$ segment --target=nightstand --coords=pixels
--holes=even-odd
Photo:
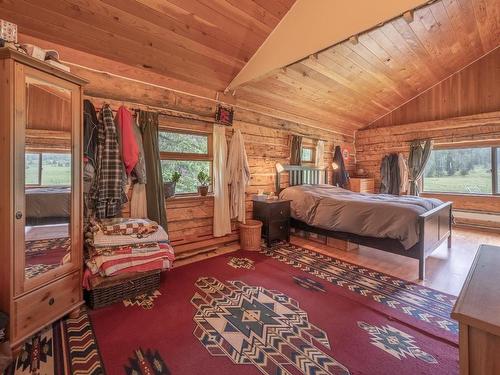
[[[253,218],[262,222],[263,223],[262,232],[262,236],[265,237],[268,248],[273,240],[284,240],[289,241],[290,237],[290,200],[259,200],[253,199]]]
[[[351,177],[350,180],[350,190],[354,192],[363,193],[374,193],[374,179],[372,178],[367,178]]]

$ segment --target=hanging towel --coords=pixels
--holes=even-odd
[[[120,106],[116,114],[115,121],[119,138],[120,152],[125,168],[126,174],[129,175],[137,164],[139,157],[139,149],[133,127],[133,117],[129,110],[123,106]]]
[[[147,211],[147,204],[146,189],[146,185],[141,183],[136,183],[133,188],[132,193],[130,208],[130,214],[132,218],[148,218]]]
[[[325,142],[322,140],[318,140],[316,145],[315,160],[315,167],[319,168],[323,168],[324,166],[324,156]]]
[[[229,191],[227,181],[226,160],[227,162],[227,144],[225,132],[225,126],[221,125],[214,125],[213,134],[213,151],[214,149],[213,161],[214,205],[213,232],[214,237],[220,237],[225,235],[231,233],[231,228],[229,204]]]
[[[229,150],[229,155],[226,169],[226,173],[230,187],[230,214],[231,218],[237,218],[238,221],[245,223],[245,189],[250,181],[250,171],[246,154],[243,137],[239,129],[234,131],[234,133],[231,139]]]
[[[398,158],[399,169],[400,175],[400,188],[399,190],[400,194],[406,193],[408,189],[409,180],[408,175],[408,166],[405,158],[403,154],[399,153]]]

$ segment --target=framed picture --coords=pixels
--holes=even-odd
[[[230,126],[232,126],[233,120],[234,111],[232,107],[229,107],[218,104],[217,106],[215,118],[215,122],[219,124]]]

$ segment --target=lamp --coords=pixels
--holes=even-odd
[[[332,162],[332,165],[331,163],[333,170],[335,170],[339,169],[339,167],[337,163],[336,162]]]
[[[277,173],[281,173],[285,170],[282,164],[280,163],[276,163],[275,166]]]

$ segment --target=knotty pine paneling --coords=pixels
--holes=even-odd
[[[382,127],[403,124],[437,120],[471,115],[481,113],[486,113],[500,110],[500,47],[461,71],[454,74],[450,77],[392,112],[373,122],[369,127]]]

